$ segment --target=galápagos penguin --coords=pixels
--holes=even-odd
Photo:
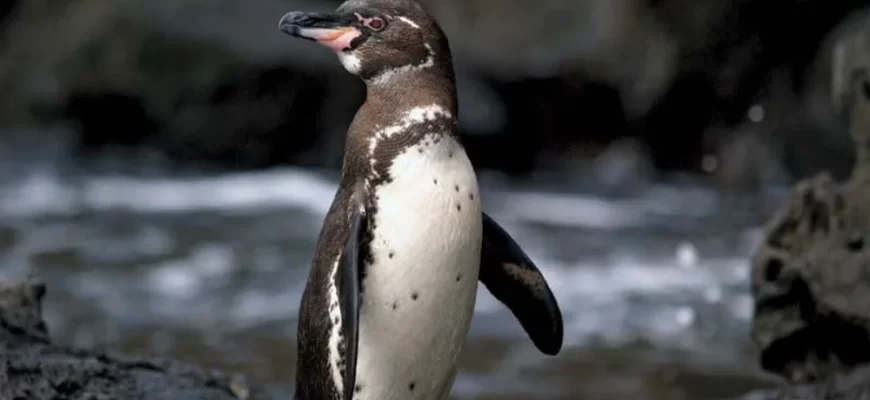
[[[467,336],[475,304],[478,280],[513,312],[540,352],[555,356],[562,347],[563,329],[560,309],[542,274],[507,232],[482,211],[476,174],[458,138],[456,87],[449,44],[440,27],[421,4],[413,0],[349,0],[331,14],[290,12],[279,21],[279,29],[290,35],[315,41],[335,52],[343,66],[366,83],[367,96],[349,128],[339,187],[322,227],[299,310],[296,400],[439,400],[447,398],[455,378],[458,356]]]

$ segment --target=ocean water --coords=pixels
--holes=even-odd
[[[296,316],[317,235],[337,185],[336,172],[285,168],[265,171],[185,177],[168,175],[140,176],[100,173],[71,173],[55,167],[19,168],[0,179],[0,278],[16,278],[35,273],[49,285],[44,314],[54,339],[62,343],[139,354],[169,355],[204,366],[240,372],[273,390],[277,398],[291,396],[294,379]],[[554,358],[539,354],[512,315],[481,286],[472,327],[452,397],[456,399],[725,399],[777,383],[757,368],[757,350],[748,338],[753,305],[748,289],[749,258],[761,236],[761,225],[784,199],[786,188],[771,188],[761,193],[726,195],[701,182],[686,179],[654,183],[626,192],[607,191],[594,184],[566,184],[540,178],[514,182],[492,173],[481,172],[483,208],[509,231],[543,270],[562,308],[565,326],[565,342],[562,353]]]

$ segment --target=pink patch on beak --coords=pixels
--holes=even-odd
[[[352,40],[361,35],[361,32],[355,28],[349,27],[332,29],[314,28],[308,28],[301,31],[300,33],[305,36],[315,40],[320,44],[331,49],[335,52],[339,52],[350,47]]]

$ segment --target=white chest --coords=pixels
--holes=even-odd
[[[367,266],[363,288],[357,373],[358,389],[357,400],[433,400],[446,398],[455,376],[455,364],[467,334],[475,302],[480,256],[482,225],[478,186],[472,166],[464,151],[454,139],[445,136],[436,143],[426,140],[396,157],[390,168],[391,181],[376,187],[370,195],[375,196],[374,235],[372,245],[373,264]]]

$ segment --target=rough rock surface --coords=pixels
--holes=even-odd
[[[870,74],[870,33],[843,49],[847,62],[834,68],[843,68],[840,79],[834,79],[833,96],[842,107],[856,145],[856,163],[849,180],[837,184],[827,173],[797,184],[784,210],[769,221],[764,239],[753,259],[752,290],[756,303],[752,337],[761,349],[761,364],[764,369],[783,376],[792,384],[806,384],[775,393],[758,394],[750,399],[870,399],[870,372],[865,365],[870,361],[870,233]]]
[[[759,390],[742,397],[738,400],[840,400],[870,400],[870,368],[864,367],[853,371],[836,375],[822,383],[797,385],[777,390]]]
[[[170,400],[202,399],[217,400],[254,400],[267,398],[264,394],[250,388],[242,377],[216,372],[210,372],[169,359],[141,358],[99,353],[87,350],[70,348],[53,344],[42,318],[41,303],[46,289],[42,283],[30,281],[22,283],[0,282],[0,399],[12,400],[83,399],[101,400],[116,399]]]
[[[755,128],[762,140],[752,142],[771,146],[790,168],[803,175],[837,163],[845,176],[851,163],[835,153],[849,144],[843,128],[830,119],[823,93],[813,89],[828,77],[814,65],[827,63],[826,40],[852,11],[866,6],[865,0],[771,2],[763,0],[726,2],[711,0],[545,0],[539,1],[425,0],[450,36],[460,87],[461,129],[475,165],[523,173],[551,162],[564,170],[583,152],[627,136],[637,138],[649,149],[657,168],[695,169],[709,152],[725,159],[737,151],[719,151],[738,125]],[[173,160],[211,162],[226,167],[255,168],[285,163],[338,166],[346,127],[363,97],[361,83],[347,75],[328,51],[282,35],[274,25],[282,13],[292,9],[326,10],[335,8],[337,0],[264,0],[259,2],[174,0],[118,3],[92,0],[20,1],[18,7],[7,15],[8,26],[0,31],[0,124],[47,130],[46,126],[69,124],[70,140],[89,150],[142,147]],[[764,125],[746,118],[748,108],[759,103],[765,108]],[[759,168],[745,167],[739,162],[718,163],[751,174]]]

